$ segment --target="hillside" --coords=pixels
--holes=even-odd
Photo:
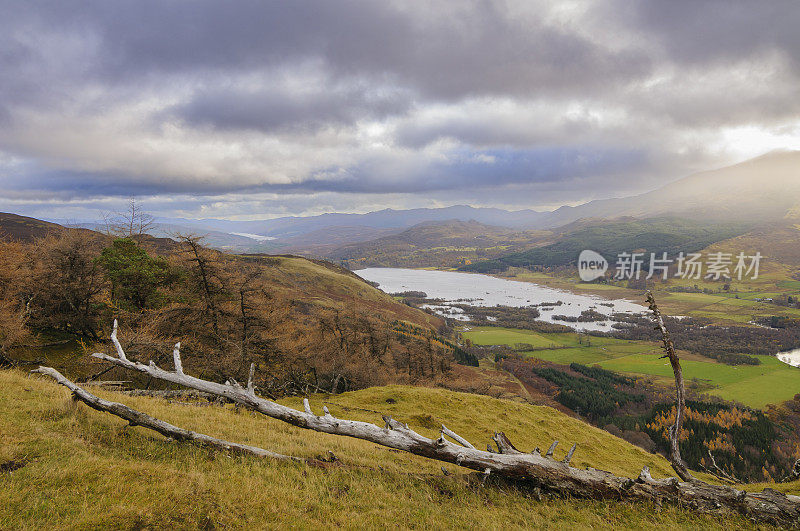
[[[174,338],[187,343],[186,364],[214,379],[244,378],[251,362],[259,365],[264,382],[277,394],[314,388],[344,390],[388,383],[416,383],[448,380],[457,361],[475,365],[476,360],[456,359],[454,346],[445,339],[449,332],[440,318],[394,300],[345,268],[328,262],[287,255],[230,255],[208,249],[191,239],[174,240],[149,236],[117,239],[84,229],[68,229],[54,226],[48,236],[34,242],[0,241],[0,348],[4,358],[22,362],[43,358],[71,377],[88,377],[104,370],[81,355],[87,349],[102,348],[115,318],[120,324],[120,337],[133,356],[145,355],[158,357],[168,355]],[[107,378],[131,379],[111,372]],[[403,327],[414,330],[405,336]]]
[[[669,216],[680,216],[692,219],[708,219],[734,221],[745,219],[755,223],[779,220],[796,211],[800,201],[800,151],[776,151],[735,165],[695,174],[679,179],[651,192],[626,198],[593,201],[576,207],[564,206],[548,214],[540,220],[540,227],[554,227],[584,218],[612,218],[622,216],[644,217]]]
[[[0,372],[0,528],[26,529],[151,528],[264,528],[295,520],[316,528],[340,527],[483,528],[523,527],[646,528],[719,529],[751,525],[741,518],[711,518],[666,506],[592,502],[545,497],[540,502],[531,493],[509,486],[482,485],[463,470],[447,465],[450,476],[443,476],[438,463],[381,448],[366,442],[310,432],[247,412],[239,413],[228,407],[197,405],[97,391],[98,395],[122,402],[183,427],[301,457],[324,456],[330,449],[340,460],[340,465],[322,468],[222,455],[166,440],[157,435],[69,401],[67,391],[51,382],[12,371]],[[656,478],[671,474],[666,461],[599,430],[547,408],[434,389],[389,386],[342,394],[333,398],[311,397],[311,407],[319,411],[325,400],[334,415],[370,421],[379,420],[378,411],[407,422],[424,434],[433,436],[441,422],[476,443],[487,442],[495,429],[502,429],[524,450],[548,445],[552,439],[579,444],[572,463],[578,467],[591,466],[631,476],[648,464]],[[776,485],[776,489],[797,492],[798,484]],[[555,457],[560,458],[567,449],[559,447]]]
[[[421,223],[400,233],[361,243],[351,244],[334,249],[325,255],[327,258],[339,261],[349,267],[450,267],[480,259],[499,255],[514,250],[539,244],[551,237],[551,233],[544,231],[519,231],[507,228],[487,225],[474,221],[447,220],[443,221]]]
[[[324,261],[289,255],[262,256],[256,255],[241,257],[241,259],[264,266],[265,275],[264,281],[274,298],[299,301],[343,311],[357,306],[368,313],[390,320],[406,321],[425,328],[435,328],[443,324],[439,318],[398,302],[382,291],[373,287],[354,273],[340,266]]]
[[[578,256],[582,250],[589,249],[601,253],[612,266],[621,252],[667,253],[674,257],[681,251],[686,253],[698,251],[713,243],[739,235],[751,228],[752,224],[740,222],[719,223],[703,222],[674,218],[639,219],[628,219],[605,221],[593,220],[564,227],[558,230],[561,234],[555,243],[520,252],[506,254],[495,259],[463,266],[461,270],[479,272],[497,272],[513,267],[557,267],[576,264]]]
[[[0,239],[7,239],[15,241],[19,241],[30,242],[38,238],[41,238],[52,232],[63,230],[63,227],[57,224],[11,213],[0,213]]]
[[[789,219],[760,226],[744,234],[718,243],[709,247],[708,252],[744,252],[748,254],[760,252],[764,258],[764,263],[780,264],[800,269],[800,224],[797,220]]]

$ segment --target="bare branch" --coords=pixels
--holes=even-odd
[[[559,443],[559,441],[555,439],[547,451],[545,455],[545,457],[552,457],[555,449]]]
[[[721,480],[732,484],[743,483],[732,475],[727,472],[717,465],[716,461],[710,449],[708,449],[707,452],[711,462],[711,469],[706,469],[716,477]]]
[[[570,450],[569,450],[567,454],[562,462],[568,465],[570,462],[575,451],[577,447],[577,443],[574,443]]]
[[[495,434],[491,439],[497,444],[498,450],[501,454],[519,454],[523,453],[516,449],[506,435],[502,432],[495,432]]]
[[[102,399],[86,391],[69,380],[53,368],[42,366],[30,372],[47,375],[71,391],[74,397],[97,411],[106,412],[128,421],[131,426],[140,426],[152,430],[177,441],[183,441],[218,450],[266,458],[304,462],[301,458],[287,456],[256,447],[230,442],[181,428],[133,409],[123,404]]]
[[[255,368],[255,364],[251,363],[249,371],[247,387],[248,394],[254,394],[255,387],[254,384]]]
[[[465,439],[446,427],[445,425],[441,425],[441,431],[442,435],[446,435],[460,444],[465,447],[474,449],[475,447]]]
[[[680,453],[679,442],[685,407],[685,387],[680,362],[660,311],[651,291],[647,291],[646,301],[652,313],[656,328],[661,333],[663,346],[673,370],[676,387],[676,417],[674,425],[669,428],[670,450],[669,458],[673,468],[681,479],[688,481],[696,480],[688,468]]]
[[[118,329],[118,321],[114,318],[112,332],[110,338],[113,344],[120,359],[127,360],[123,349],[117,337]]]
[[[183,374],[183,369],[181,360],[180,355],[180,342],[175,344],[173,351],[173,358],[175,370],[177,374]]]

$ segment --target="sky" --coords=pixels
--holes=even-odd
[[[246,219],[464,204],[539,210],[647,191],[694,172],[725,166],[776,149],[800,149],[800,12],[795,1],[523,1],[240,1],[172,0],[0,1],[0,210],[51,219],[95,220],[104,212],[124,209],[130,196],[153,215],[168,217]]]

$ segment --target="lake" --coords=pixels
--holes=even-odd
[[[562,301],[560,306],[540,308],[541,314],[540,320],[569,326],[579,331],[610,331],[612,321],[578,322],[566,322],[552,319],[553,315],[579,316],[582,311],[591,309],[608,317],[613,313],[642,313],[647,310],[645,306],[621,299],[606,299],[590,295],[582,295],[527,282],[503,279],[481,274],[444,271],[397,268],[366,268],[354,272],[363,278],[379,284],[380,289],[387,293],[396,293],[408,291],[423,291],[431,299],[442,299],[446,302],[427,305],[442,316],[468,321],[469,317],[459,308],[455,308],[449,304],[456,303],[477,306],[500,306],[523,307]]]
[[[792,366],[796,367],[800,367],[800,348],[795,350],[779,353],[776,355],[779,360]]]

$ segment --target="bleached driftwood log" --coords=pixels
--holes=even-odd
[[[129,360],[125,356],[115,357],[95,352],[95,357],[127,369],[143,373],[157,379],[223,397],[252,410],[301,428],[364,440],[383,446],[482,472],[486,476],[493,474],[512,480],[522,481],[538,489],[568,496],[597,499],[670,502],[700,511],[721,514],[742,514],[756,521],[792,527],[800,526],[800,497],[785,495],[769,488],[757,493],[750,493],[725,486],[712,485],[698,480],[682,481],[677,478],[654,479],[646,466],[637,478],[628,478],[592,468],[582,469],[570,467],[568,458],[562,461],[554,459],[555,442],[545,457],[537,451],[528,454],[517,450],[501,431],[494,436],[499,451],[485,451],[452,443],[445,439],[444,434],[435,439],[427,438],[389,416],[383,416],[384,426],[359,421],[336,418],[323,406],[323,415],[314,414],[308,401],[304,399],[304,410],[300,411],[257,396],[253,391],[252,376],[246,389],[233,380],[222,384],[196,378],[179,371],[169,371],[159,368],[152,361],[147,365]],[[174,354],[177,367],[181,367],[177,345]]]
[[[280,454],[257,447],[230,442],[178,427],[133,409],[123,404],[102,399],[86,391],[65,377],[55,369],[43,366],[30,372],[46,375],[70,390],[75,398],[97,411],[106,412],[128,421],[131,426],[141,426],[155,431],[167,437],[181,442],[185,441],[206,447],[238,454],[252,455],[258,457],[303,462],[303,459]]]

